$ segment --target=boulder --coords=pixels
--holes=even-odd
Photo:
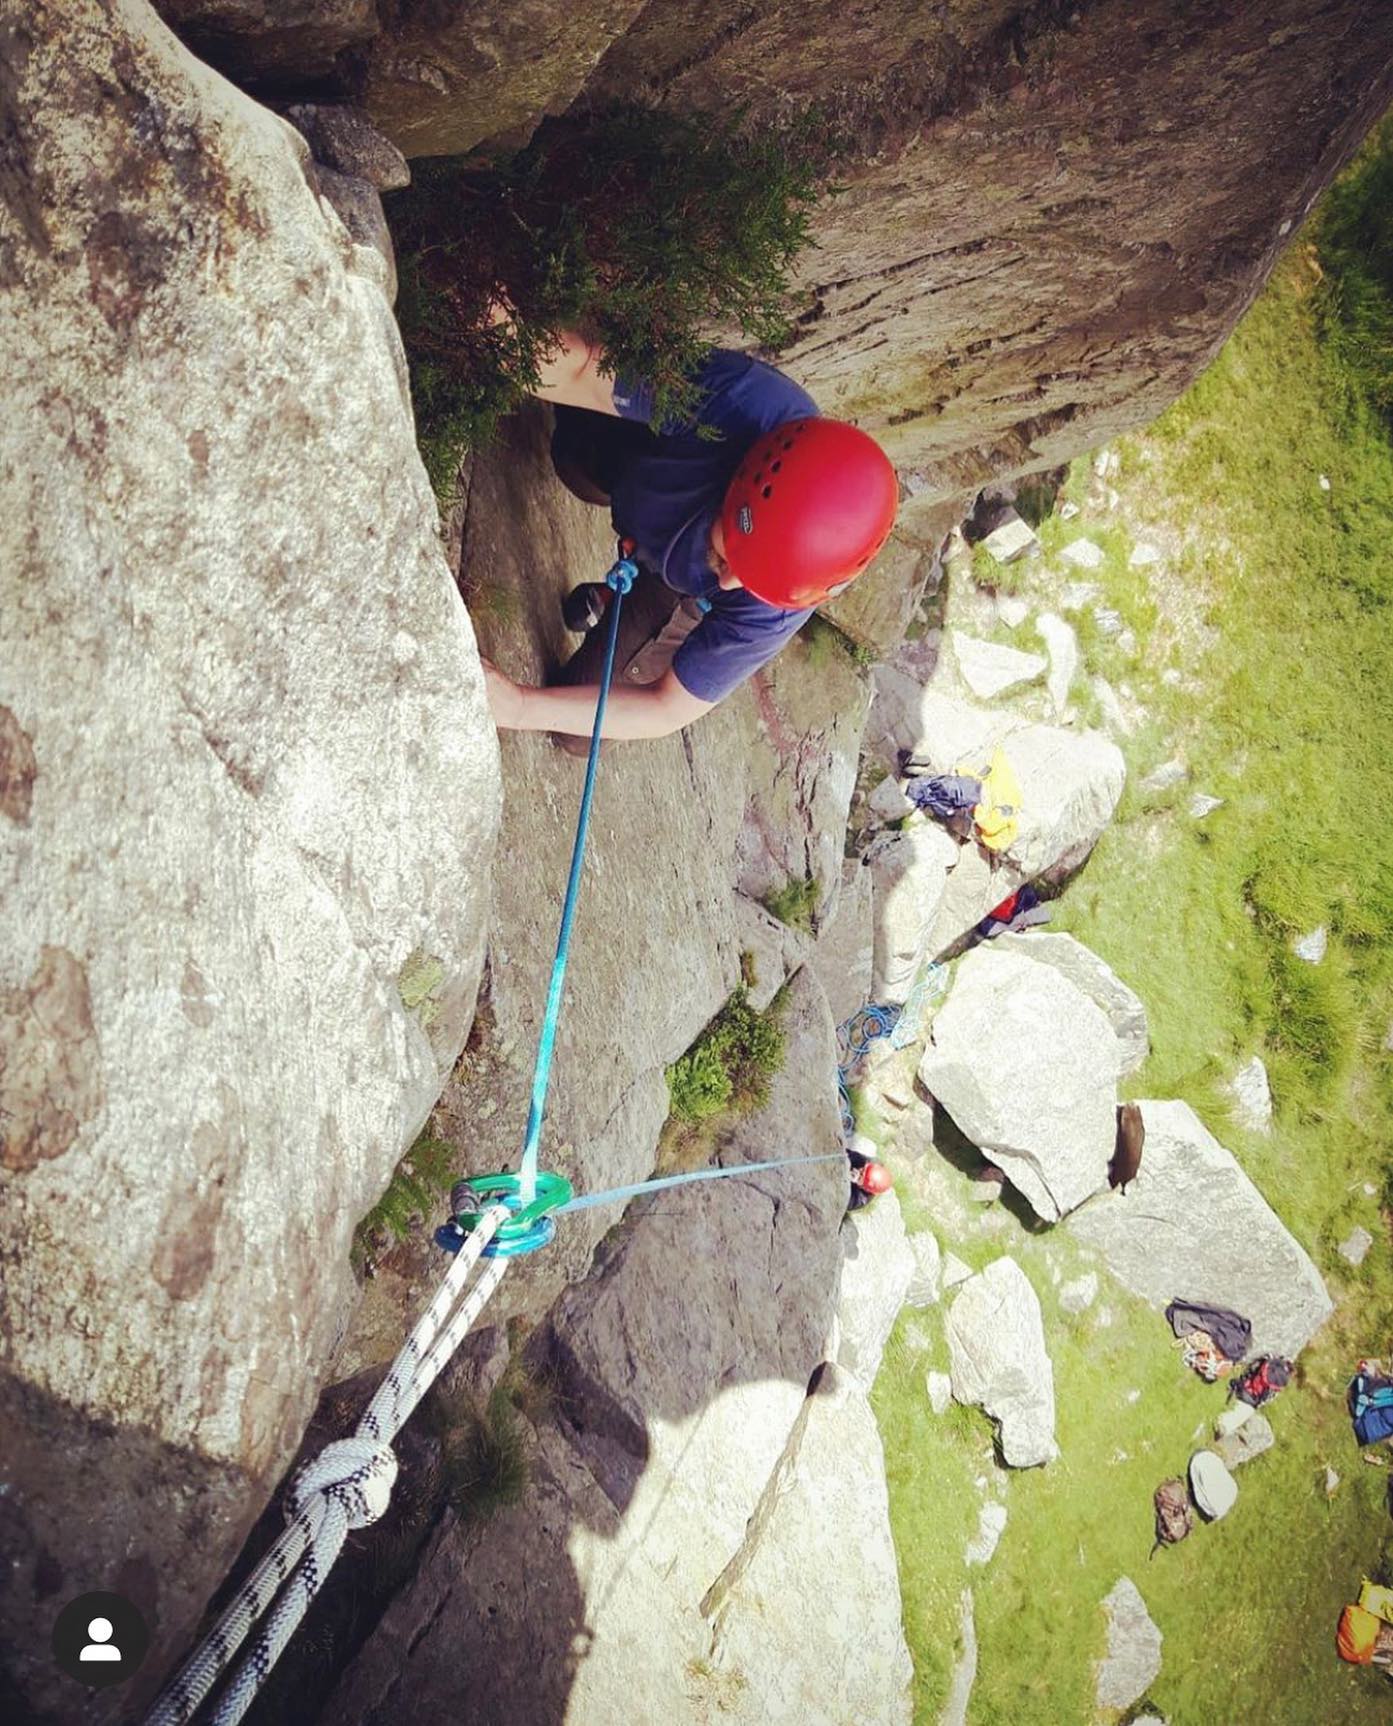
[[[1123,1710],[1131,1707],[1145,1694],[1160,1672],[1163,1636],[1149,1615],[1141,1594],[1131,1579],[1122,1576],[1102,1604],[1107,1616],[1107,1654],[1096,1671],[1095,1694],[1099,1708]]]
[[[838,1364],[869,1390],[875,1380],[885,1346],[917,1268],[916,1256],[907,1240],[897,1195],[893,1190],[847,1216],[842,1226],[844,1254],[837,1308],[840,1341],[836,1357]]]
[[[284,0],[155,0],[155,8],[193,49],[235,80],[270,89],[291,88],[332,75],[343,52],[363,47],[378,32],[378,0],[295,0],[288,6]]]
[[[1235,1075],[1229,1087],[1234,1100],[1234,1116],[1238,1125],[1252,1132],[1271,1133],[1273,1106],[1266,1067],[1261,1058],[1255,1054]]]
[[[939,1300],[942,1269],[941,1252],[936,1236],[928,1229],[908,1235],[908,1243],[914,1262],[914,1270],[905,1292],[905,1305],[915,1309],[922,1309],[935,1304]]]
[[[941,1416],[946,1412],[952,1400],[952,1381],[949,1374],[938,1371],[929,1371],[926,1376],[926,1391],[933,1414]]]
[[[990,1501],[982,1505],[979,1515],[978,1531],[965,1549],[964,1560],[968,1566],[987,1564],[994,1555],[1008,1519],[1006,1506],[998,1502]]]
[[[879,1003],[900,1004],[906,1001],[925,958],[948,874],[958,859],[959,845],[942,827],[923,821],[904,830],[878,836],[867,849],[863,861],[873,884],[875,929],[872,998]]]
[[[6,60],[8,129],[0,276],[6,282],[0,522],[0,749],[14,766],[0,801],[0,876],[7,913],[0,962],[0,1071],[7,1317],[0,1442],[8,1463],[4,1691],[27,1718],[95,1719],[113,1695],[78,1702],[46,1656],[53,1595],[99,1575],[129,1594],[159,1634],[125,1708],[138,1707],[190,1629],[295,1445],[354,1299],[349,1240],[424,1120],[468,1032],[480,976],[500,797],[498,753],[471,626],[441,551],[436,506],[416,449],[402,353],[381,273],[314,190],[305,140],[192,58],[147,7],[73,0],[16,20]]]
[[[1054,1436],[1055,1412],[1052,1364],[1046,1349],[1039,1300],[1024,1273],[1011,1257],[1004,1255],[964,1282],[949,1311],[946,1327],[950,1355],[953,1396],[958,1402],[980,1406],[998,1424],[1001,1455],[1010,1467],[1028,1467],[1046,1463],[1058,1455]]]
[[[1214,1446],[1216,1452],[1228,1468],[1232,1470],[1272,1448],[1275,1443],[1275,1435],[1269,1421],[1259,1412],[1253,1411],[1248,1419],[1240,1423],[1232,1430],[1217,1437]]]
[[[994,944],[973,949],[959,961],[951,993],[935,1015],[919,1078],[968,1139],[997,1164],[1043,1218],[1056,1221],[1104,1184],[1115,1143],[1118,1042],[1110,1022],[1089,997],[1056,967],[1029,958],[1021,947],[1003,952]]]
[[[825,1366],[805,1404],[799,1427],[767,1489],[743,1548],[701,1602],[712,1627],[712,1689],[721,1700],[717,1709],[693,1718],[731,1720],[735,1726],[767,1726],[771,1722],[840,1726],[849,1721],[910,1726],[912,1665],[904,1637],[896,1555],[891,1532],[880,1435],[873,1413],[856,1378]],[[855,1459],[856,1491],[843,1493],[850,1459]],[[846,1635],[849,1605],[855,1611],[855,1636]]]
[[[1032,682],[1047,670],[1046,661],[1039,655],[981,640],[956,630],[951,633],[959,674],[975,698],[988,701],[1021,684]]]
[[[1037,930],[1022,934],[1004,933],[993,942],[998,950],[1021,953],[1033,961],[1050,965],[1083,992],[1107,1016],[1118,1041],[1118,1077],[1125,1077],[1139,1069],[1150,1050],[1146,1008],[1134,991],[1122,981],[1107,963],[1075,937],[1066,933]]]
[[[1214,1303],[1245,1315],[1253,1325],[1252,1350],[1295,1357],[1328,1316],[1333,1305],[1315,1266],[1232,1156],[1212,1137],[1186,1103],[1148,1101],[1140,1104],[1146,1133],[1141,1169],[1127,1192],[1101,1195],[1069,1220],[1072,1233],[1099,1252],[1122,1284],[1160,1310],[1175,1297]]]
[[[965,1282],[974,1274],[971,1268],[955,1254],[949,1252],[944,1255],[942,1265],[942,1286],[945,1291]]]
[[[1337,1249],[1341,1256],[1352,1266],[1356,1268],[1362,1264],[1374,1242],[1374,1236],[1362,1226],[1356,1226]]]

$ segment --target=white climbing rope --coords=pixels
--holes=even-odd
[[[212,1726],[231,1726],[240,1721],[326,1578],[351,1529],[369,1526],[385,1512],[398,1469],[391,1442],[472,1326],[510,1263],[506,1255],[489,1259],[472,1289],[462,1290],[488,1242],[511,1213],[501,1205],[484,1211],[465,1241],[426,1312],[421,1316],[351,1437],[332,1442],[293,1476],[286,1506],[287,1526],[209,1633],[154,1704],[145,1726],[186,1726],[260,1618],[271,1609],[261,1632],[228,1681],[212,1716]]]

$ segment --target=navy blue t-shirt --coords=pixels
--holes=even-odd
[[[648,425],[655,434],[627,451],[611,488],[611,514],[617,533],[635,540],[640,561],[675,591],[707,602],[706,615],[678,650],[673,667],[682,688],[703,701],[718,702],[776,654],[812,613],[811,609],[783,610],[741,589],[722,590],[709,563],[709,535],[736,467],[757,437],[785,422],[817,415],[819,410],[806,392],[774,368],[734,351],[715,349],[696,377],[703,394],[697,420],[721,434],[716,438],[698,436],[695,425],[652,424],[653,394],[644,382],[617,378],[614,388],[615,407],[624,418]]]

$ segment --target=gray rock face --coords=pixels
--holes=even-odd
[[[1103,1012],[1112,1026],[1118,1042],[1118,1076],[1125,1077],[1140,1068],[1149,1051],[1149,1033],[1145,1006],[1135,993],[1100,956],[1069,934],[1037,930],[1022,934],[1005,933],[995,939],[997,950],[1021,953],[1033,961],[1051,965],[1080,990]]]
[[[458,1702],[461,1661],[477,1674],[471,1702],[481,1718],[540,1720],[661,1719],[692,1726],[710,1718],[908,1721],[908,1673],[875,1422],[854,1378],[828,1366],[807,1395],[833,1315],[846,1177],[834,1163],[682,1188],[636,1204],[600,1246],[592,1274],[560,1299],[541,1339],[560,1388],[555,1415],[543,1420],[525,1500],[478,1528],[446,1523],[329,1701],[324,1718],[359,1726],[405,1712],[441,1718]],[[839,1130],[830,1076],[833,1028],[816,984],[805,969],[791,984],[789,1054],[764,1109],[741,1124],[726,1154],[732,1161],[770,1157],[796,1117],[813,1152],[836,1148]],[[853,1641],[808,1641],[809,1619],[845,1613],[845,1601],[825,1585],[836,1554],[865,1609],[875,1658],[860,1659]],[[847,1457],[866,1459],[867,1492],[845,1493]],[[536,1636],[539,1600],[554,1634]],[[846,1660],[829,1666],[826,1647],[846,1648]]]
[[[1141,1170],[1126,1194],[1101,1195],[1069,1220],[1072,1232],[1102,1254],[1112,1272],[1128,1288],[1161,1309],[1174,1297],[1211,1302],[1238,1311],[1253,1322],[1252,1350],[1295,1356],[1329,1315],[1332,1303],[1317,1269],[1231,1155],[1207,1131],[1187,1104],[1179,1102],[1142,1102],[1146,1138]]]
[[[817,920],[832,910],[842,873],[844,838],[870,696],[868,675],[845,652],[815,653],[797,637],[742,692],[741,708],[747,727],[747,803],[738,851],[740,890],[758,900],[794,881],[813,880],[817,889],[814,913]]]
[[[1010,1467],[1028,1467],[1046,1463],[1058,1455],[1054,1435],[1055,1408],[1052,1366],[1046,1348],[1039,1302],[1028,1280],[1014,1260],[1004,1255],[964,1282],[949,1311],[946,1325],[954,1399],[979,1406],[998,1423],[1001,1454]]]
[[[907,1240],[897,1195],[892,1191],[847,1216],[841,1228],[845,1252],[837,1310],[841,1338],[836,1357],[839,1365],[869,1391],[876,1377],[886,1343],[916,1272],[916,1257]]]
[[[959,843],[938,825],[925,822],[898,832],[883,834],[873,841],[865,855],[865,868],[873,883],[875,929],[872,998],[881,1003],[900,1004],[907,1000],[916,976],[926,957],[949,870],[958,862]]]
[[[722,1700],[717,1713],[678,1717],[731,1719],[739,1726],[767,1726],[771,1721],[836,1726],[852,1721],[910,1726],[912,1666],[902,1627],[896,1556],[891,1535],[880,1437],[874,1416],[856,1380],[828,1365],[807,1401],[800,1427],[766,1493],[767,1516],[757,1516],[754,1536],[703,1603],[713,1626],[711,1687]],[[857,1491],[843,1512],[831,1508],[851,1458],[856,1459]],[[855,1635],[847,1634],[848,1603],[855,1602]]]
[[[766,910],[740,894],[734,898],[736,938],[740,946],[749,1004],[758,1012],[765,1011],[789,977],[812,953],[812,943],[809,937],[781,922]],[[752,968],[753,980],[747,975]]]
[[[1141,1594],[1129,1577],[1122,1577],[1102,1603],[1107,1614],[1107,1655],[1097,1669],[1095,1691],[1099,1708],[1126,1709],[1141,1698],[1160,1673],[1163,1636],[1150,1617]]]
[[[1022,947],[1001,953],[994,945],[972,949],[959,963],[951,992],[937,1013],[919,1071],[920,1080],[972,1142],[1001,1168],[1042,1217],[1056,1221],[1104,1184],[1114,1145],[1118,1038],[1101,1010],[1060,970],[1027,957]]]
[[[875,939],[873,878],[857,858],[844,860],[840,889],[833,912],[819,928],[811,963],[829,1002],[835,1024],[841,1024],[871,998]]]
[[[423,1120],[468,1030],[480,971],[499,798],[498,757],[472,634],[440,550],[435,506],[416,452],[400,344],[379,280],[311,189],[304,140],[189,57],[148,9],[73,1],[20,28],[9,96],[27,119],[12,134],[0,242],[5,354],[0,527],[0,723],[18,767],[0,806],[0,875],[7,912],[0,989],[7,1323],[0,1442],[12,1468],[7,1634],[16,1688],[36,1716],[91,1717],[47,1662],[48,1603],[30,1620],[35,1565],[81,1549],[84,1576],[124,1574],[161,1636],[140,1680],[148,1688],[222,1574],[268,1484],[289,1457],[352,1299],[348,1238]],[[430,979],[409,1012],[400,985],[406,972]],[[94,1193],[112,1201],[99,1230],[90,1221]]]

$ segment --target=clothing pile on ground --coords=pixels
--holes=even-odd
[[[1231,1310],[1176,1299],[1166,1307],[1165,1315],[1182,1348],[1185,1364],[1210,1383],[1227,1374],[1246,1356],[1251,1337],[1251,1322]]]
[[[960,839],[975,837],[987,850],[998,853],[1007,850],[1018,836],[1023,792],[1003,750],[997,748],[989,762],[975,770],[959,765],[949,774],[911,776],[904,786],[905,796],[918,807],[942,821]],[[904,770],[913,775],[914,761],[908,761]]]

